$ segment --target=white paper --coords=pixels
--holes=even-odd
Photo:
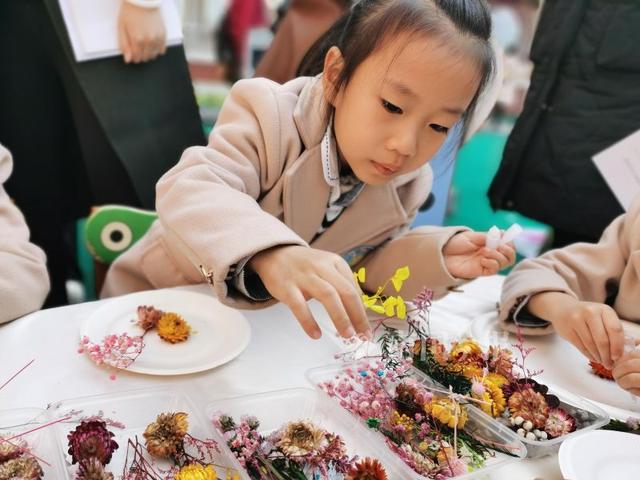
[[[497,226],[492,226],[487,233],[486,240],[485,244],[486,248],[493,250],[497,249],[500,243],[501,236],[502,234],[500,230],[499,230]]]
[[[121,1],[111,0],[59,0],[60,6],[76,60],[79,62],[115,56],[122,54],[118,42],[118,18],[121,5]],[[161,9],[167,36],[167,45],[176,45],[182,43],[181,18],[175,0],[164,0]]]
[[[640,192],[640,129],[634,133],[594,156],[593,161],[618,200],[624,209],[628,210],[633,200]]]
[[[500,245],[504,245],[515,240],[519,236],[524,232],[523,228],[519,224],[515,223],[510,226],[508,230],[504,232],[500,241]]]

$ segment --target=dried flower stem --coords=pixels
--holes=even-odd
[[[27,368],[35,362],[35,359],[33,359],[29,362],[19,370],[11,377],[0,386],[0,390],[1,390],[9,383]]]

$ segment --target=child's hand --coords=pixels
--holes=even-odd
[[[617,362],[613,371],[613,375],[619,386],[635,395],[640,396],[640,350],[637,349],[625,355]]]
[[[136,63],[149,61],[164,53],[166,49],[166,34],[164,22],[159,8],[149,9],[136,6],[123,1],[120,11],[118,23],[118,30],[119,46],[123,53],[125,63]]]
[[[313,248],[297,246],[279,246],[256,254],[249,263],[249,267],[257,273],[271,295],[289,307],[307,334],[313,338],[320,338],[321,332],[306,303],[308,299],[315,298],[321,302],[331,318],[338,332],[344,337],[348,338],[358,333],[371,337],[369,324],[361,298],[361,292],[354,280],[351,270],[345,261],[338,255]]]
[[[614,363],[622,356],[624,347],[624,333],[621,322],[616,313],[611,307],[601,303],[581,302],[566,293],[558,292],[545,292],[533,296],[528,303],[528,310],[538,317],[551,321],[557,333],[574,345],[589,359],[602,364],[609,369],[613,368]]]
[[[496,250],[485,248],[486,234],[477,232],[465,231],[455,235],[444,245],[443,252],[445,265],[452,276],[463,279],[471,279],[481,276],[492,275],[515,262],[515,249],[512,243],[502,245]]]

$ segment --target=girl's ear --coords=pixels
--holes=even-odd
[[[328,51],[325,57],[322,77],[324,96],[326,101],[332,105],[334,105],[335,98],[338,93],[337,83],[344,65],[344,60],[340,49],[336,46],[332,46]]]

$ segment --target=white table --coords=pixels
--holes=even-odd
[[[331,331],[326,331],[320,340],[312,341],[304,333],[286,307],[278,305],[263,310],[243,312],[250,322],[252,333],[250,344],[238,358],[225,365],[203,373],[172,377],[159,377],[119,371],[116,380],[110,380],[107,371],[98,368],[84,356],[77,353],[78,336],[81,322],[104,301],[100,301],[41,311],[0,327],[0,384],[30,360],[35,359],[33,364],[0,392],[0,408],[37,407],[42,408],[55,401],[74,397],[123,391],[161,385],[167,385],[187,392],[199,407],[215,399],[264,391],[303,386],[310,387],[303,374],[309,369],[334,362],[334,355],[341,350]],[[502,278],[497,276],[480,279],[465,286],[464,293],[453,294],[434,304],[432,314],[449,318],[463,328],[476,316],[493,310],[498,299]],[[555,455],[535,461],[524,461],[506,466],[492,473],[491,479],[546,480],[562,479]],[[329,319],[319,305],[312,304],[312,311],[320,318],[323,325],[329,325]],[[196,286],[188,290],[210,293],[206,286]]]

